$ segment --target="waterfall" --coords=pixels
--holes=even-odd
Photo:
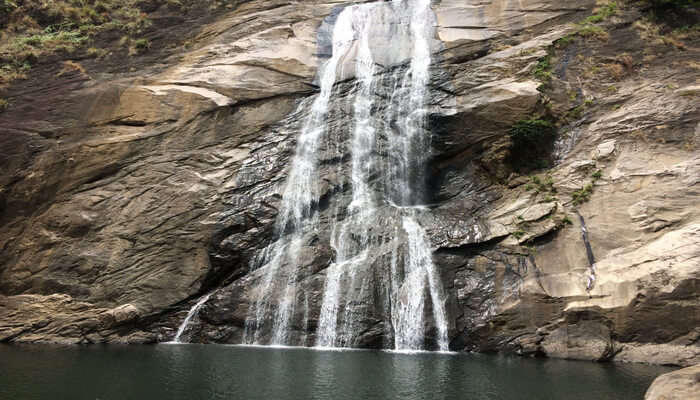
[[[195,304],[189,311],[182,323],[179,327],[174,338],[170,343],[182,343],[181,338],[193,318],[197,316],[199,310],[209,299],[214,292],[212,292],[200,298]]]
[[[351,339],[347,334],[341,336],[340,343],[337,343],[337,320],[340,303],[340,279],[349,272],[351,276],[350,280],[354,283],[356,278],[357,265],[367,261],[369,233],[375,208],[369,183],[369,175],[372,169],[371,155],[375,141],[375,130],[371,116],[373,103],[372,88],[374,84],[375,67],[369,45],[369,28],[374,23],[370,7],[348,7],[343,13],[348,15],[355,22],[354,27],[357,31],[357,53],[355,65],[356,78],[358,85],[354,103],[354,127],[352,141],[352,163],[351,175],[352,199],[347,208],[347,217],[338,227],[334,227],[330,243],[336,254],[336,262],[329,267],[323,304],[321,310],[317,344],[322,347],[348,346]],[[353,322],[347,318],[343,321],[343,332],[348,333],[352,329],[348,326]]]
[[[401,88],[393,93],[398,95],[398,114],[395,118],[399,127],[397,134],[388,133],[389,151],[399,153],[389,159],[399,160],[388,166],[393,173],[389,181],[389,196],[400,206],[419,205],[425,202],[425,167],[430,149],[430,136],[426,128],[426,107],[430,77],[431,51],[429,42],[434,31],[429,0],[417,0],[413,5],[410,20],[410,31],[413,45],[410,66],[401,81]],[[437,334],[437,348],[442,351],[448,350],[447,321],[442,284],[433,263],[429,242],[424,230],[416,220],[421,207],[405,207],[401,219],[401,225],[407,236],[408,255],[405,259],[403,282],[394,281],[391,286],[397,289],[392,295],[396,306],[392,313],[395,336],[395,350],[412,350],[424,348],[425,288],[427,283]],[[392,279],[399,279],[392,268]]]
[[[320,79],[321,91],[311,106],[311,111],[298,138],[295,154],[284,192],[282,204],[276,223],[275,232],[277,239],[270,247],[263,252],[260,263],[267,269],[257,295],[252,314],[245,321],[244,342],[248,344],[259,344],[264,322],[274,312],[273,337],[271,344],[278,345],[285,345],[296,296],[296,288],[298,253],[305,232],[318,224],[311,207],[318,202],[317,173],[317,152],[319,144],[326,129],[325,123],[332,92],[336,79],[338,65],[353,43],[352,16],[348,13],[342,13],[338,16],[333,32],[333,46],[331,59],[321,68]],[[271,307],[269,295],[274,285],[281,281],[285,282],[283,294],[276,307]],[[285,262],[293,264],[288,268],[282,268]]]
[[[276,226],[276,240],[262,255],[261,267],[266,268],[255,303],[246,322],[245,343],[284,345],[298,343],[289,336],[296,307],[304,307],[302,325],[308,327],[309,301],[306,292],[298,300],[297,285],[305,234],[319,230],[322,223],[330,224],[330,246],[336,255],[327,270],[315,342],[317,347],[356,347],[360,336],[359,328],[366,317],[368,296],[380,284],[383,288],[382,313],[387,316],[384,331],[394,342],[387,344],[398,350],[421,350],[428,347],[448,351],[447,318],[442,283],[433,261],[428,236],[419,221],[426,211],[426,166],[430,151],[430,135],[426,126],[432,49],[431,44],[435,34],[435,23],[429,0],[398,0],[347,6],[337,16],[332,35],[332,56],[320,69],[321,91],[300,134]],[[321,221],[312,208],[318,201],[318,151],[321,140],[343,142],[348,133],[347,149],[338,150],[350,154],[350,161],[340,167],[337,176],[347,175],[348,185],[342,185],[346,196],[340,197],[330,221]],[[340,132],[327,132],[327,117],[337,76],[345,77],[349,71],[355,79],[350,82],[351,116]],[[431,314],[436,330],[428,339],[426,328]],[[377,39],[383,36],[391,42],[378,49]],[[380,253],[388,254],[389,262],[377,257]],[[259,343],[263,337],[272,338],[266,343]],[[281,292],[279,299],[269,295]]]
[[[422,348],[424,339],[423,329],[424,325],[425,287],[427,281],[430,298],[433,305],[433,314],[438,331],[437,344],[440,351],[448,351],[448,345],[446,313],[443,301],[444,297],[442,286],[433,264],[429,246],[425,232],[415,220],[414,216],[405,216],[402,220],[402,225],[407,234],[408,240],[408,260],[405,270],[406,277],[400,290],[403,300],[397,302],[399,306],[397,311],[392,315],[396,332],[395,349],[400,350],[413,350]]]

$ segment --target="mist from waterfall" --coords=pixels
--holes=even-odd
[[[430,150],[430,134],[426,128],[431,58],[435,24],[429,0],[403,0],[348,6],[338,14],[332,33],[332,56],[320,69],[321,92],[315,100],[298,139],[296,151],[287,181],[276,227],[277,240],[258,256],[257,264],[266,269],[245,326],[244,342],[250,344],[299,345],[290,335],[292,321],[298,307],[303,307],[303,325],[308,327],[308,296],[298,297],[297,290],[305,235],[318,230],[321,223],[330,224],[330,245],[336,255],[326,271],[325,284],[314,344],[319,347],[356,347],[361,323],[366,316],[362,301],[373,287],[369,279],[380,279],[383,283],[382,304],[375,305],[387,316],[384,331],[391,342],[386,345],[397,350],[448,349],[447,318],[442,283],[433,261],[429,240],[419,221],[426,201],[426,165]],[[339,153],[348,153],[351,160],[337,176],[348,175],[348,185],[340,184],[349,192],[348,201],[336,203],[334,217],[330,222],[321,222],[314,208],[319,202],[318,174],[319,144],[323,141],[347,142],[347,149],[339,147]],[[329,132],[326,121],[336,80],[352,73],[351,114],[344,132]],[[388,65],[390,57],[375,48],[376,35],[380,32],[390,32],[391,40],[405,47],[395,51],[395,65]],[[390,253],[389,266],[377,264],[376,253]],[[436,332],[427,333],[430,317]],[[261,343],[263,337],[270,337],[269,342]],[[343,133],[350,137],[335,137]],[[277,299],[272,293],[282,293]]]

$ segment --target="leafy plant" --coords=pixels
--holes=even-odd
[[[576,34],[569,34],[559,39],[554,42],[555,47],[560,48],[565,48],[570,44],[576,39]]]
[[[181,2],[173,0],[153,0],[149,2],[133,0],[0,0],[0,25],[3,29],[3,39],[0,45],[0,64],[3,70],[0,79],[0,85],[25,76],[29,68],[17,68],[27,62],[34,63],[39,57],[59,53],[71,53],[82,48],[88,43],[92,43],[92,50],[89,55],[106,54],[97,50],[95,38],[102,33],[113,32],[121,32],[130,36],[141,33],[151,25],[151,21],[142,9],[150,3],[156,6],[166,3],[170,6],[182,6]],[[151,44],[143,38],[135,41],[135,48],[140,51],[147,49]],[[187,0],[187,5],[198,6],[194,0]],[[206,0],[210,3],[214,0]],[[111,34],[105,37],[115,36]]]
[[[151,44],[150,43],[147,39],[138,39],[134,41],[134,48],[142,50],[150,48]]]
[[[537,176],[532,176],[531,179],[532,184],[537,193],[556,193],[556,189],[554,187],[554,183],[553,179],[550,175],[546,175],[543,180]]]
[[[517,121],[513,124],[509,130],[509,134],[512,143],[507,161],[516,171],[525,172],[532,170],[545,168],[551,165],[551,153],[556,135],[556,131],[554,125],[550,122],[540,117],[535,116],[530,118]],[[535,183],[535,187],[539,186]]]
[[[597,13],[594,14],[581,21],[581,24],[592,24],[601,22],[607,19],[611,16],[617,13],[618,6],[616,2],[611,2],[602,6]]]
[[[700,5],[700,0],[648,0],[649,5],[654,8],[658,9],[681,8],[692,7],[696,7]]]
[[[534,256],[537,254],[537,250],[535,246],[527,246],[525,247],[528,256]]]
[[[578,35],[584,38],[593,38],[601,40],[606,40],[610,37],[606,30],[599,26],[595,25],[587,24],[580,28],[577,32]]]
[[[593,192],[593,184],[587,184],[582,188],[574,192],[572,196],[575,205],[579,205],[589,201],[591,196]]]
[[[4,16],[8,14],[17,7],[16,3],[14,1],[10,0],[0,0],[0,16]]]
[[[534,74],[536,78],[544,82],[550,81],[552,77],[552,73],[551,71],[552,67],[551,62],[551,55],[548,55],[538,60],[538,62],[534,70]]]
[[[149,49],[151,45],[149,41],[146,39],[138,39],[134,41],[133,41],[131,46],[129,50],[129,55],[134,55],[142,53]]]
[[[26,72],[31,69],[31,65],[28,61],[20,62],[14,59],[1,65],[0,66],[0,85],[4,84],[17,79],[24,79],[26,76]]]
[[[512,139],[517,142],[534,142],[546,136],[552,135],[553,127],[551,123],[545,120],[537,118],[518,120],[511,128],[509,132]]]
[[[574,108],[567,112],[566,116],[565,116],[567,120],[576,120],[580,119],[583,115],[586,109],[585,103]]]

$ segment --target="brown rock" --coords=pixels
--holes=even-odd
[[[684,400],[696,398],[700,395],[700,364],[662,375],[656,378],[646,393],[644,399],[647,400]]]

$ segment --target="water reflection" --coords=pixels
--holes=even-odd
[[[654,377],[672,369],[661,367],[625,364],[603,364],[554,360],[540,360],[480,355],[458,355],[423,353],[412,354],[366,351],[322,351],[282,348],[275,349],[237,346],[185,345],[82,347],[12,347],[0,345],[0,399],[7,399],[166,399],[208,399],[283,400],[316,399],[320,400],[379,399],[491,400],[527,399],[608,400],[640,399]]]

